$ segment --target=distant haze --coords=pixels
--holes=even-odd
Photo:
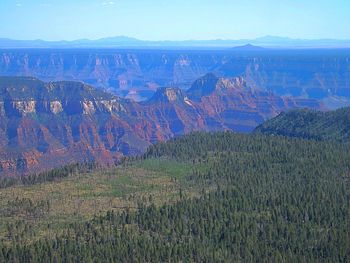
[[[33,40],[16,40],[4,38],[0,38],[0,48],[6,49],[17,48],[161,48],[184,49],[189,48],[196,49],[200,48],[211,49],[223,49],[232,48],[233,51],[262,51],[266,48],[288,48],[286,49],[295,48],[350,48],[350,40],[322,39],[309,40],[307,39],[294,39],[281,37],[267,36],[254,39],[218,40],[195,40],[173,41],[148,41],[122,36],[118,36],[116,37],[105,38],[94,40],[83,39],[70,41],[55,41]]]
[[[139,39],[155,41],[160,40],[178,40],[231,39],[256,39],[267,35],[278,36],[285,36],[295,39],[350,39],[349,18],[350,0],[249,0],[148,0],[5,0],[0,0],[0,7],[1,24],[0,29],[0,38],[5,38],[26,40],[41,39],[53,41],[83,39],[98,39],[113,36],[127,36]]]

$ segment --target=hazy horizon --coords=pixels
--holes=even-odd
[[[350,7],[350,2],[343,0],[330,1],[326,0],[310,0],[306,2],[287,0],[253,0],[248,2],[240,0],[231,1],[227,0],[194,0],[190,1],[178,0],[156,0],[152,1],[140,0],[77,0],[73,1],[61,0],[3,0],[0,4],[0,14],[4,22],[0,28],[0,37],[19,40],[35,40],[39,39],[50,41],[89,39],[93,40],[117,36],[123,36],[152,41],[214,40],[218,39],[229,40],[252,39],[268,36],[277,36],[295,39],[333,39],[346,40],[350,39],[350,31],[347,27]]]
[[[63,39],[51,40],[43,38],[22,39],[6,37],[7,36],[0,36],[0,39],[5,39],[21,41],[37,41],[56,42],[65,41],[69,42],[85,40],[91,41],[95,41],[105,39],[122,38],[134,40],[154,42],[163,42],[161,41],[168,42],[166,41],[173,42],[199,41],[242,41],[246,40],[248,41],[253,40],[257,40],[261,39],[270,38],[290,40],[299,40],[312,41],[325,40],[346,41],[350,41],[350,37],[341,39],[342,38],[294,38],[286,36],[268,35],[263,35],[258,37],[252,38],[229,38],[195,39],[179,39],[175,40],[169,39],[148,39],[150,38],[143,39],[132,36],[124,35],[113,35],[109,36],[105,36],[100,38],[90,38],[84,37],[86,38],[68,39]]]

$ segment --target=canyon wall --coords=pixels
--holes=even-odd
[[[207,74],[194,82],[188,92],[176,87],[160,87],[149,100],[142,102],[121,98],[80,82],[63,81],[57,82],[44,82],[32,77],[0,77],[0,174],[26,174],[48,169],[72,162],[96,161],[104,165],[112,165],[123,156],[141,153],[152,143],[162,141],[194,131],[231,130],[241,132],[250,132],[259,124],[285,110],[305,107],[324,110],[323,104],[313,99],[296,99],[280,97],[270,92],[249,87],[244,77],[220,78],[212,74]]]
[[[211,72],[221,77],[230,77],[243,76],[249,85],[267,91],[271,91],[280,96],[285,96],[316,99],[321,101],[331,108],[336,108],[349,105],[350,97],[350,50],[271,50],[265,49],[258,51],[216,50],[144,50],[84,49],[17,49],[17,50],[0,50],[0,75],[7,76],[33,76],[46,81],[69,80],[82,81],[100,88],[106,89],[121,97],[132,98],[139,101],[149,99],[159,87],[168,86],[175,86],[187,90],[195,80],[207,73]]]

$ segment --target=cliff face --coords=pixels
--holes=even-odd
[[[227,78],[219,78],[212,74],[208,74],[194,82],[191,88],[186,92],[178,88],[159,88],[151,99],[145,102],[137,102],[121,98],[79,82],[50,82],[46,83],[31,77],[0,77],[0,174],[32,173],[68,163],[94,160],[105,165],[112,165],[123,155],[130,155],[143,152],[151,143],[198,130],[210,131],[227,129],[236,131],[249,132],[265,120],[275,116],[283,110],[302,107],[321,109],[323,106],[315,100],[302,100],[282,98],[268,92],[249,87],[243,77]]]
[[[275,95],[271,92],[253,88],[248,85],[245,79],[241,77],[227,78],[218,78],[212,74],[208,74],[202,78],[198,79],[187,92],[188,96],[206,115],[208,123],[216,123],[217,127],[243,132],[249,132],[255,127],[261,123],[282,111],[294,108],[306,107],[319,109],[323,107],[320,103],[312,99],[295,99],[280,97]]]
[[[278,95],[316,99],[326,103],[328,107],[335,108],[350,104],[350,50],[276,50],[248,51],[227,50],[215,51],[190,51],[182,50],[176,51],[154,50],[117,50],[75,49],[69,50],[39,49],[23,50],[0,50],[0,75],[17,76],[34,76],[46,81],[67,80],[74,80],[86,82],[95,86],[109,89],[119,96],[141,100],[150,99],[158,87],[169,86],[175,86],[187,90],[196,79],[209,72],[214,72],[217,76],[228,77],[243,76],[250,86],[273,92]]]
[[[126,110],[123,104],[127,102],[104,92],[99,91],[87,85],[77,82],[59,82],[45,83],[33,78],[13,78],[1,77],[0,82],[0,114],[1,171],[11,173],[36,171],[75,161],[86,161],[94,159],[104,164],[112,164],[120,157],[121,153],[128,154],[138,153],[147,147],[149,143],[138,136],[133,130],[131,116],[126,116]]]

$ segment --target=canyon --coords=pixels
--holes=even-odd
[[[145,101],[151,98],[160,87],[178,87],[183,90],[189,89],[194,81],[209,72],[221,77],[229,78],[241,75],[250,86],[282,96],[309,99],[317,99],[332,109],[350,105],[350,49],[298,49],[294,50],[270,49],[240,49],[230,48],[218,50],[173,50],[151,49],[89,49],[0,49],[0,76],[33,76],[45,81],[59,81],[64,80],[85,82],[98,88],[109,91],[120,97],[129,98],[138,101]]]
[[[34,77],[0,77],[0,174],[12,175],[33,173],[76,162],[87,162],[94,161],[106,166],[114,165],[124,156],[134,155],[144,152],[150,144],[195,131],[207,131],[230,130],[240,132],[250,132],[258,125],[286,110],[299,108],[326,109],[325,105],[317,99],[282,97],[271,92],[256,88],[250,85],[243,76],[224,78],[208,73],[194,81],[187,91],[177,87],[159,87],[151,98],[141,102],[119,97],[110,93],[81,82],[67,81],[44,82]]]

